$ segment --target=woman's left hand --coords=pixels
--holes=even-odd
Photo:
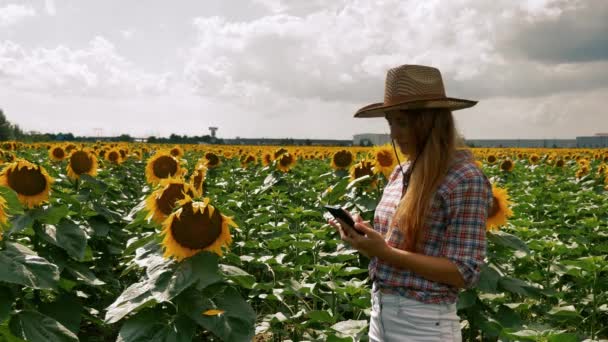
[[[338,219],[337,222],[341,227],[340,231],[341,239],[349,244],[361,253],[369,257],[380,257],[386,253],[390,247],[386,242],[383,236],[379,233],[375,231],[368,221],[364,221],[358,214],[353,215],[355,222],[355,227],[354,229]],[[330,224],[334,226],[336,222],[331,222],[337,220],[330,220]],[[364,236],[353,230],[355,229],[364,234]]]

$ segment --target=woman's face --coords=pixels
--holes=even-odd
[[[409,156],[413,155],[415,152],[415,147],[413,142],[409,131],[410,127],[408,118],[407,114],[399,110],[386,112],[386,119],[388,123],[390,130],[390,137],[394,140],[396,145],[398,145],[402,153]]]

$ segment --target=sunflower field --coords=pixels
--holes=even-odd
[[[328,222],[322,205],[340,205],[371,220],[386,180],[397,163],[392,148],[192,145],[117,144],[113,143],[26,144],[6,141],[0,151],[0,341],[175,341],[366,341],[371,304],[367,265],[369,260],[343,244]],[[458,305],[464,341],[586,341],[608,339],[608,149],[472,149],[478,163],[494,185],[495,204],[487,230],[488,254],[478,287],[461,292]]]

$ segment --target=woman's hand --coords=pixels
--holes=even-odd
[[[335,228],[340,234],[341,239],[349,244],[361,253],[369,257],[380,257],[386,253],[387,253],[390,247],[386,242],[381,234],[375,231],[368,221],[364,221],[357,213],[353,218],[355,222],[355,228],[351,227],[339,219],[331,219],[327,222]],[[355,229],[363,234],[356,233]]]

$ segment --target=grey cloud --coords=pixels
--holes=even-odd
[[[551,16],[538,20],[530,20],[523,16],[517,17],[513,24],[514,30],[503,36],[498,43],[498,49],[508,56],[520,56],[545,63],[577,63],[604,60],[608,60],[608,3],[604,0],[587,0],[576,3],[577,6],[567,7],[568,2],[562,2],[562,13],[556,17]]]

